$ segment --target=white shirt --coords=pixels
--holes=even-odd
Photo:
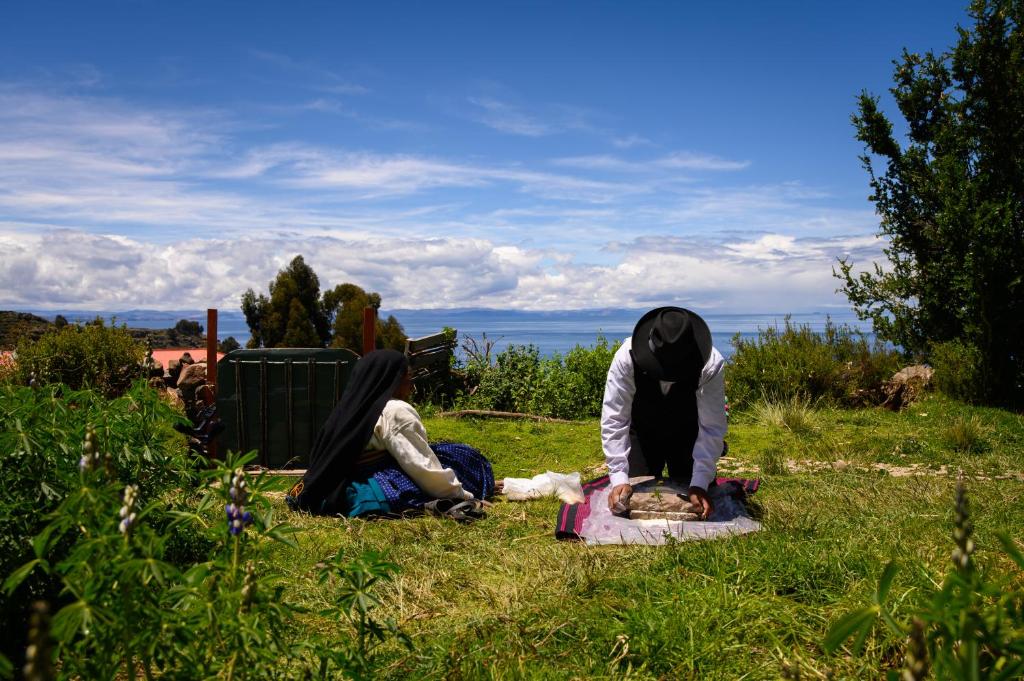
[[[463,488],[454,471],[443,467],[429,446],[425,429],[414,407],[401,400],[391,399],[386,404],[376,424],[366,450],[387,450],[402,469],[421,489],[432,497],[467,500],[473,498],[472,494]]]
[[[629,434],[633,399],[636,391],[633,361],[630,353],[631,339],[627,338],[615,354],[608,373],[603,402],[601,425],[602,444],[612,487],[629,482],[628,462],[631,446]],[[712,347],[709,359],[703,368],[696,395],[698,424],[699,428],[693,451],[693,468],[690,485],[706,489],[716,476],[717,462],[721,454],[727,429],[724,387],[724,357]],[[661,381],[662,392],[666,393],[671,386],[670,382]]]

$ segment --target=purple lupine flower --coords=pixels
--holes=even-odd
[[[137,485],[129,485],[125,487],[124,496],[124,504],[120,509],[119,513],[121,520],[119,526],[119,531],[123,534],[127,535],[131,530],[137,516],[136,509],[136,505],[139,489]]]
[[[232,502],[225,505],[225,511],[228,521],[229,532],[234,536],[241,534],[246,526],[252,523],[252,514],[245,510],[244,504],[247,499],[247,489],[246,474],[242,468],[237,468],[234,472],[229,490],[229,495]]]
[[[83,453],[79,462],[79,467],[82,472],[88,472],[94,470],[100,462],[101,458],[98,451],[98,446],[96,433],[94,429],[90,427],[86,431],[85,438],[83,444]]]

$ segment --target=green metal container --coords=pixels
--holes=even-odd
[[[231,352],[218,361],[217,392],[217,412],[225,428],[216,441],[221,452],[258,450],[260,466],[276,469],[307,467],[309,454],[319,430],[340,398],[355,363],[360,357],[348,349],[317,349],[284,348],[280,349],[244,349]]]

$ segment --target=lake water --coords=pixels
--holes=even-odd
[[[433,334],[447,326],[458,329],[460,340],[469,335],[480,342],[486,332],[487,339],[495,341],[495,352],[513,344],[537,346],[542,355],[563,354],[577,345],[592,346],[600,333],[612,341],[627,338],[644,310],[602,310],[539,312],[458,309],[454,310],[381,310],[382,317],[393,313],[411,338]],[[709,313],[703,315],[712,331],[714,344],[726,357],[733,353],[731,340],[737,332],[743,338],[754,338],[759,329],[783,325],[786,313],[715,314]],[[192,319],[205,325],[207,313],[187,310],[169,312],[134,310],[120,313],[99,313],[105,319],[116,318],[117,322],[144,328],[168,328],[181,319]],[[821,331],[830,317],[835,324],[847,324],[866,332],[870,332],[870,325],[858,321],[852,311],[840,311],[792,314],[791,321]],[[234,336],[243,346],[250,335],[241,312],[235,311],[220,311],[218,319],[218,339]],[[97,313],[65,312],[64,316],[71,321],[86,321],[96,317]],[[50,311],[39,314],[51,319],[57,313]]]

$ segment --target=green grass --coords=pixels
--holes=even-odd
[[[735,415],[730,424],[730,452],[721,469],[764,477],[764,485],[755,498],[764,523],[763,532],[730,539],[655,547],[595,547],[554,541],[553,530],[558,501],[497,502],[486,519],[468,527],[428,517],[385,522],[290,516],[303,530],[300,552],[277,547],[267,556],[286,572],[290,587],[309,610],[301,625],[322,631],[339,626],[314,614],[323,603],[315,565],[340,547],[349,553],[377,550],[402,568],[396,579],[381,588],[388,614],[400,621],[416,645],[411,652],[396,645],[386,652],[381,678],[629,678],[778,679],[785,664],[800,671],[802,678],[879,678],[901,659],[902,642],[882,633],[872,637],[863,656],[825,655],[820,645],[831,622],[850,608],[867,603],[883,566],[893,557],[905,566],[896,579],[890,599],[906,610],[944,573],[950,552],[955,474],[898,478],[868,467],[876,463],[965,469],[982,566],[1012,575],[1009,565],[999,561],[994,532],[1007,530],[1018,542],[1024,541],[1024,484],[1018,480],[971,480],[1024,471],[1024,422],[1019,415],[997,410],[973,408],[933,396],[898,415],[883,410],[819,411],[805,415],[813,430],[797,429],[747,413]],[[431,438],[468,442],[480,448],[493,462],[496,476],[529,476],[547,469],[595,477],[602,459],[597,421],[563,424],[427,418]],[[958,419],[975,422],[984,433],[986,450],[965,452],[949,441],[947,430]],[[757,471],[785,460],[849,462],[847,467]]]

